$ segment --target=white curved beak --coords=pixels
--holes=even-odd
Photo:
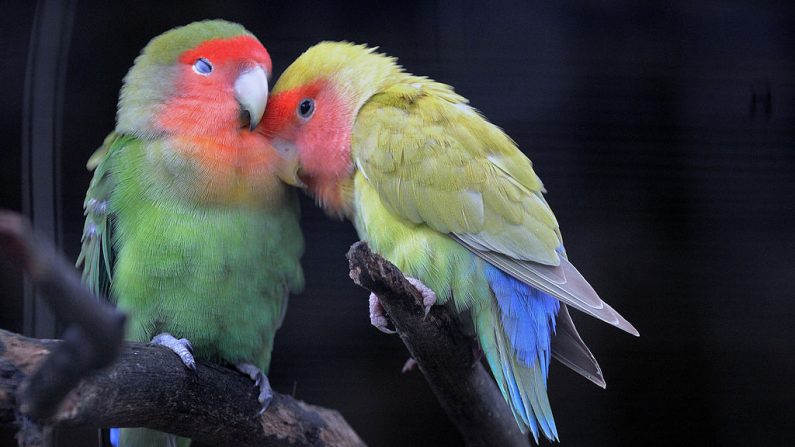
[[[260,121],[263,115],[267,104],[268,96],[268,84],[266,72],[258,65],[253,68],[242,72],[234,82],[234,87],[235,97],[241,108],[241,113],[248,113],[249,122],[248,124],[249,130],[253,130]]]

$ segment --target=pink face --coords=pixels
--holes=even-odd
[[[235,91],[236,81],[242,74],[257,69],[269,75],[272,66],[268,51],[254,38],[247,35],[224,39],[213,39],[183,53],[178,60],[180,73],[176,87],[178,93],[167,102],[164,112],[159,115],[158,123],[164,130],[182,134],[196,134],[200,127],[201,133],[214,134],[239,127],[241,105]],[[266,90],[262,106],[267,99]]]
[[[351,134],[353,119],[350,108],[329,83],[321,80],[298,88],[277,93],[270,97],[266,112],[258,131],[270,139],[274,147],[287,159],[297,159],[300,166],[299,177],[308,187],[326,203],[332,204],[336,199],[330,196],[340,180],[352,173],[350,156]]]
[[[175,92],[157,112],[156,124],[179,142],[171,147],[201,169],[196,189],[202,191],[202,200],[221,203],[244,202],[259,203],[273,185],[280,185],[273,171],[279,158],[262,135],[251,130],[250,125],[255,119],[258,124],[266,106],[268,97],[267,77],[271,69],[271,60],[265,48],[254,38],[245,35],[227,39],[214,39],[183,53],[178,60],[179,75],[176,81]]]

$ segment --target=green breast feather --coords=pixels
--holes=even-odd
[[[159,331],[190,339],[198,356],[236,362],[250,362],[267,371],[274,334],[282,322],[289,293],[303,288],[303,276],[299,261],[304,246],[298,223],[299,213],[295,193],[286,190],[277,206],[259,208],[248,206],[203,206],[185,201],[162,184],[163,178],[147,164],[157,150],[157,143],[144,143],[132,137],[114,136],[102,161],[98,164],[86,200],[86,221],[80,258],[85,282],[96,292],[108,291],[119,307],[129,314],[128,333],[132,340],[147,341]]]

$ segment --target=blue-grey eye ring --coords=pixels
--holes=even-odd
[[[198,74],[205,76],[207,76],[212,73],[213,67],[210,61],[205,58],[199,58],[194,62],[193,67],[193,71]]]

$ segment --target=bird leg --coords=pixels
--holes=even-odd
[[[184,365],[188,368],[195,371],[196,367],[194,358],[192,354],[193,350],[190,341],[184,338],[178,339],[173,336],[170,333],[164,332],[153,337],[150,343],[152,345],[163,346],[177,354]]]
[[[257,415],[260,416],[266,411],[273,399],[273,391],[266,375],[257,367],[248,363],[238,363],[234,365],[239,371],[249,377],[259,389],[258,401],[261,405],[260,409]]]

